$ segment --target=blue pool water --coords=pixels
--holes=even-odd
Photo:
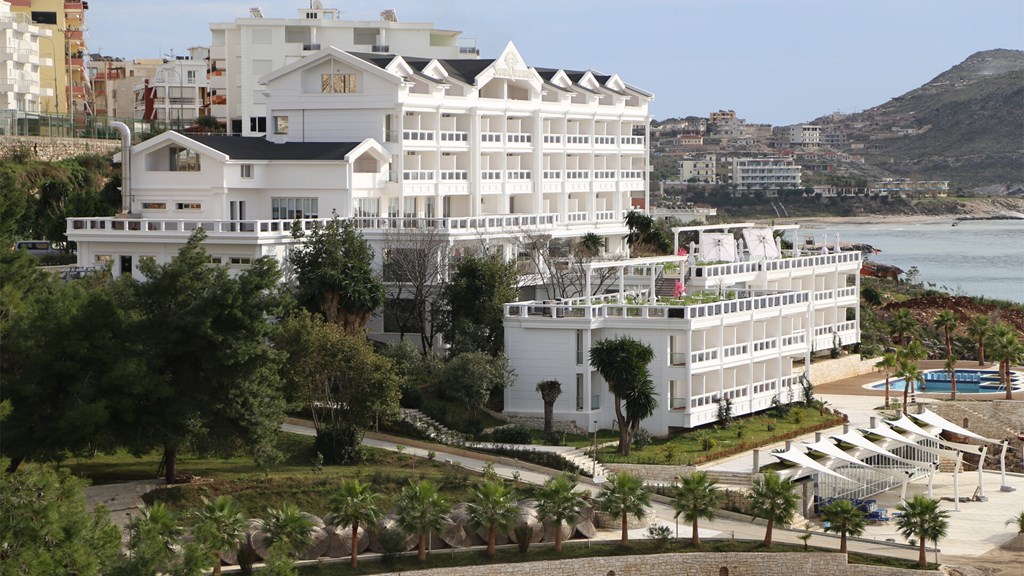
[[[1004,392],[1004,388],[1000,385],[998,372],[994,370],[956,370],[957,393],[983,393]],[[925,383],[917,382],[916,392],[933,393],[951,392],[951,382],[948,371],[939,370],[924,371]],[[1024,382],[1024,373],[1011,371],[1010,376],[1011,385],[1014,390],[1021,390]],[[906,385],[903,379],[897,378],[891,378],[890,383],[890,391],[903,391]],[[886,389],[884,381],[869,385],[871,389],[882,390]]]

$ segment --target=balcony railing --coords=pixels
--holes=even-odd
[[[431,170],[407,170],[403,172],[403,180],[408,181],[435,181],[435,172]]]
[[[375,44],[371,46],[371,52],[376,53],[386,53],[390,52],[390,47],[386,44]]]
[[[435,132],[431,130],[403,130],[403,141],[429,141],[433,143]]]
[[[481,135],[481,142],[486,143],[501,143],[503,138],[503,134],[499,132],[482,132]]]
[[[302,50],[307,51],[317,51],[321,49],[321,44],[317,43],[302,43]]]
[[[616,145],[616,137],[614,136],[596,135],[593,137],[595,145]]]
[[[442,170],[440,173],[441,181],[463,181],[467,180],[468,172],[464,170]]]
[[[532,135],[528,133],[507,133],[506,138],[506,142],[510,144],[528,144],[532,142]]]
[[[624,146],[634,146],[636,145],[643,146],[645,142],[645,138],[642,136],[620,136],[620,143]]]
[[[575,145],[586,145],[590,143],[590,135],[569,134],[571,135],[566,135],[566,144]]]
[[[460,142],[464,143],[468,142],[468,132],[460,131],[440,131],[440,142]]]
[[[506,179],[510,181],[521,181],[528,180],[532,179],[532,172],[528,170],[510,170],[506,172]]]

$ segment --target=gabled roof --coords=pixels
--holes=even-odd
[[[260,82],[264,84],[290,73],[296,70],[312,66],[326,60],[335,59],[387,79],[394,81],[399,80],[395,74],[384,69],[395,57],[394,55],[362,55],[347,52],[332,46],[330,46],[276,70],[260,78]]]
[[[346,160],[346,155],[362,143],[358,142],[291,142],[276,144],[262,137],[244,137],[217,135],[194,135],[187,138],[221,153],[231,160],[274,160],[341,161]]]

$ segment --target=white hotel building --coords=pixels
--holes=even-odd
[[[263,77],[271,126],[267,137],[189,136],[170,131],[130,148],[130,185],[124,195],[124,214],[113,218],[69,218],[67,236],[78,244],[79,265],[110,264],[114,273],[139,275],[138,264],[144,257],[167,263],[197,226],[207,230],[207,248],[215,262],[240,267],[269,254],[286,263],[292,221],[329,218],[334,211],[343,218],[354,218],[381,258],[383,243],[400,228],[442,228],[452,246],[489,244],[489,249],[514,258],[524,232],[568,239],[591,231],[605,237],[608,252],[626,252],[624,214],[632,205],[647,206],[648,104],[653,96],[622,81],[616,74],[529,67],[511,44],[494,60],[445,60],[347,52],[328,47]],[[382,334],[382,318],[370,324],[371,334]]]
[[[724,227],[745,230],[748,250],[737,249],[730,233],[711,233],[723,226],[705,226],[676,230],[701,232],[700,250],[691,245],[689,256],[652,258],[607,263],[618,268],[619,288],[615,293],[555,302],[531,301],[505,304],[505,350],[517,372],[517,382],[505,391],[505,413],[540,418],[544,405],[534,386],[541,381],[558,379],[564,389],[554,406],[555,420],[572,421],[581,429],[614,428],[613,398],[600,374],[589,365],[588,352],[595,341],[629,335],[653,347],[654,359],[648,368],[658,395],[659,408],[642,426],[655,435],[717,422],[720,397],[731,400],[733,416],[768,410],[776,397],[782,404],[802,400],[802,378],[814,353],[859,342],[859,275],[861,260],[860,252],[804,253],[760,247],[755,238],[767,238],[772,245],[771,231],[743,224]],[[693,296],[711,296],[705,304],[670,298],[677,280]],[[729,250],[712,250],[715,241],[733,245]],[[657,288],[668,282],[667,297]]]

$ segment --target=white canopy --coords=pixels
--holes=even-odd
[[[891,440],[905,445],[924,448],[920,446],[917,442],[899,433],[888,426],[883,424],[869,429],[862,429],[864,432],[877,435],[889,440]]]
[[[897,420],[884,422],[891,427],[899,428],[901,429],[921,437],[941,442],[943,440],[935,434],[920,427],[904,414]]]
[[[850,481],[850,479],[826,467],[795,448],[790,448],[788,451],[780,453],[771,453],[771,455],[782,460],[795,464],[803,468],[809,469],[819,473],[826,474]]]
[[[771,228],[747,228],[742,231],[743,238],[747,246],[751,260],[776,259],[781,256]]]
[[[850,444],[878,455],[886,456],[901,462],[910,462],[902,458],[885,449],[878,446],[862,436],[859,432],[852,430],[849,432],[841,435],[833,436],[834,439]]]
[[[699,237],[700,243],[700,249],[699,253],[702,260],[708,262],[713,261],[736,262],[736,242],[732,234],[722,233],[709,233],[701,232]]]
[[[860,460],[850,455],[837,446],[826,439],[821,440],[813,443],[804,443],[807,449],[821,453],[833,458],[839,460],[852,464],[868,467],[870,466]]]
[[[910,418],[939,428],[942,430],[969,437],[981,441],[994,444],[1001,444],[1001,441],[989,439],[972,432],[949,421],[925,408],[920,414],[916,414],[910,415]]]

